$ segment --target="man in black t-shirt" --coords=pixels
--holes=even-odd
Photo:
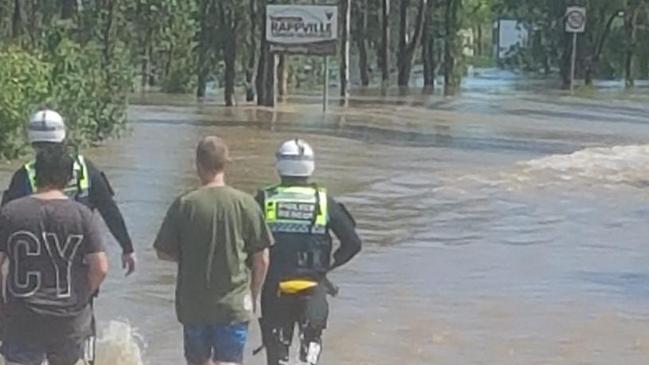
[[[100,230],[90,210],[81,204],[69,199],[63,191],[72,177],[74,161],[68,156],[63,146],[52,146],[39,152],[36,159],[36,180],[37,190],[34,195],[18,199],[6,205],[0,213],[0,267],[6,259],[9,263],[8,276],[5,283],[4,318],[5,332],[1,351],[7,362],[14,364],[39,365],[46,359],[50,365],[74,365],[82,357],[84,340],[91,335],[92,310],[90,303],[92,295],[97,291],[107,272],[107,260],[101,238]]]

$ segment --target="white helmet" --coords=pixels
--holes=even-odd
[[[27,132],[28,140],[30,144],[42,142],[57,143],[62,143],[66,137],[66,130],[63,118],[57,112],[47,109],[35,113],[30,119],[27,128]]]
[[[276,166],[278,173],[281,177],[308,177],[312,175],[315,169],[314,153],[309,144],[302,140],[298,139],[294,139],[283,143],[278,150],[276,154]]]

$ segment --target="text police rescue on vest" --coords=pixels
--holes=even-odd
[[[279,203],[278,206],[278,212],[277,214],[278,218],[289,219],[305,220],[309,220],[313,219],[315,208],[314,204],[285,203]]]

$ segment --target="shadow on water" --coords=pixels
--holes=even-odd
[[[516,140],[504,137],[486,136],[464,136],[454,135],[450,126],[436,125],[432,126],[433,132],[417,131],[407,131],[385,127],[357,124],[353,122],[362,122],[364,118],[344,116],[316,118],[298,123],[277,122],[288,118],[278,117],[279,113],[273,113],[271,120],[235,120],[173,119],[162,120],[158,119],[138,119],[132,124],[157,124],[256,128],[273,132],[302,134],[309,133],[355,140],[371,144],[380,144],[394,146],[448,148],[469,151],[502,152],[522,152],[534,154],[543,154],[566,153],[574,152],[575,148],[573,143],[567,143],[542,141]]]
[[[649,123],[646,115],[640,116],[645,120],[641,120],[623,117],[619,115],[613,118],[611,115],[602,115],[597,112],[590,113],[561,111],[542,110],[524,109],[516,109],[514,110],[507,111],[508,114],[527,117],[543,117],[553,119],[575,119],[583,121],[604,122],[621,122],[635,124],[645,124]]]
[[[643,299],[649,299],[649,272],[581,272],[577,274],[579,279],[591,285],[593,290],[599,292],[604,292],[621,295],[627,297]]]

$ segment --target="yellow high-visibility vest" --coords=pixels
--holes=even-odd
[[[73,172],[73,177],[64,191],[67,196],[74,198],[84,198],[88,196],[90,188],[90,178],[84,157],[79,155],[74,163]],[[37,188],[36,179],[35,161],[31,161],[24,166],[27,173],[32,192],[36,192]]]
[[[295,233],[318,234],[325,234],[329,220],[327,198],[327,194],[325,189],[321,188],[297,186],[280,186],[282,185],[268,188],[264,190],[265,198],[265,203],[264,210],[266,222],[274,233]]]

